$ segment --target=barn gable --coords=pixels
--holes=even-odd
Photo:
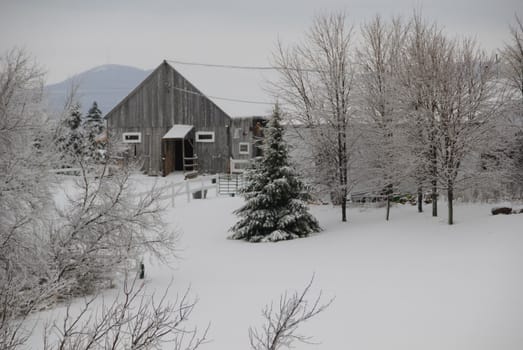
[[[144,171],[151,175],[166,174],[174,170],[180,170],[181,157],[196,158],[200,171],[212,173],[229,171],[229,161],[233,156],[233,149],[237,148],[231,136],[232,119],[219,107],[202,93],[170,65],[165,61],[106,115],[109,130],[111,134],[121,138],[130,145],[131,153],[142,160]],[[191,131],[182,138],[175,139],[163,137],[176,125],[192,126]]]

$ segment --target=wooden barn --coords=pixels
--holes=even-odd
[[[257,155],[256,142],[262,137],[261,128],[264,123],[264,117],[232,118],[202,93],[170,65],[165,60],[141,83],[106,115],[108,130],[111,137],[120,137],[124,143],[129,144],[130,155],[139,158],[143,162],[142,170],[149,175],[166,175],[174,171],[197,171],[203,173],[239,172],[246,167],[251,159]]]

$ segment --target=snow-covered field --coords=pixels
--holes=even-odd
[[[441,205],[442,217],[432,218],[429,212],[418,214],[413,206],[394,206],[390,223],[384,221],[384,209],[349,209],[349,223],[340,223],[340,209],[329,206],[311,206],[324,231],[309,238],[277,243],[256,244],[227,240],[228,229],[237,220],[231,212],[242,205],[242,198],[218,197],[211,193],[206,200],[193,200],[189,203],[181,196],[174,208],[168,208],[164,216],[170,227],[181,232],[179,257],[170,267],[145,260],[146,279],[149,289],[161,292],[173,281],[172,296],[190,286],[193,294],[200,300],[191,321],[204,329],[211,321],[209,336],[212,340],[201,349],[245,350],[249,348],[247,328],[262,324],[261,309],[265,304],[278,300],[280,294],[286,290],[302,289],[314,273],[313,298],[321,288],[326,299],[336,297],[331,307],[305,325],[300,332],[313,336],[319,345],[298,344],[297,349],[356,349],[360,350],[427,349],[442,350],[523,349],[523,215],[490,216],[491,205],[456,205],[456,225],[446,226],[445,206]],[[152,179],[143,177],[143,184],[152,183]],[[36,345],[40,338],[35,335],[31,341]]]

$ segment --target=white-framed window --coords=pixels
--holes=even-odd
[[[248,155],[250,154],[250,143],[246,142],[240,142],[239,145],[239,154]]]
[[[196,132],[196,142],[204,142],[211,143],[215,142],[215,135],[214,131],[200,131]]]
[[[123,143],[141,143],[141,132],[126,132],[122,134],[122,139]]]
[[[251,161],[249,160],[244,160],[230,158],[230,172],[233,173],[242,173],[246,170],[251,166]]]

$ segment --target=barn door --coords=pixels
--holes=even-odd
[[[174,171],[175,148],[174,144],[174,140],[173,140],[166,139],[162,140],[162,149],[163,171],[163,176],[165,176],[169,174],[173,171]]]

